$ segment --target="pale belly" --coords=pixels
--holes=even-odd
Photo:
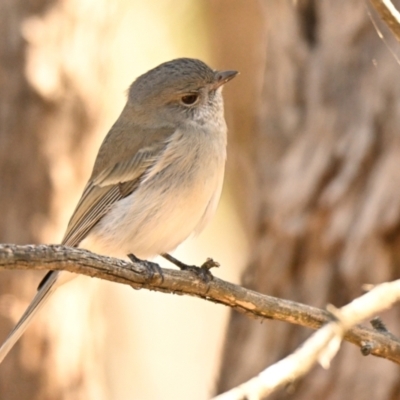
[[[179,182],[175,185],[168,185],[169,178],[157,185],[152,181],[147,182],[139,187],[136,191],[124,199],[117,202],[81,244],[80,247],[88,249],[98,253],[122,257],[132,252],[135,256],[145,259],[153,257],[160,254],[170,252],[194,232],[203,228],[214,212],[219,199],[222,185],[223,167],[209,172],[208,176],[192,180],[191,185],[187,182]]]

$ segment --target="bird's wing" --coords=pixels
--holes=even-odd
[[[122,198],[118,185],[113,185],[102,187],[94,185],[91,181],[87,185],[75,211],[72,216],[68,225],[62,244],[73,247],[78,246],[81,241],[86,237],[89,232],[104,215],[112,204]]]
[[[157,163],[168,143],[168,137],[167,140],[161,140],[151,145],[140,150],[130,158],[127,158],[103,169],[99,173],[92,177],[86,186],[79,202],[69,222],[62,244],[70,246],[78,246],[81,241],[87,236],[90,231],[100,220],[107,212],[114,203],[122,199],[130,194],[139,186],[142,176]]]
[[[157,143],[152,145],[154,146],[144,148],[138,151],[133,157],[117,162],[111,166],[102,170],[93,180],[93,185],[103,187],[118,184],[122,182],[133,181],[137,179],[150,167],[154,164],[165,148],[166,143]]]
[[[135,190],[139,183],[142,175],[157,162],[157,151],[160,152],[161,146],[154,145],[153,151],[142,150],[138,152],[132,158],[117,163],[112,167],[105,170],[98,176],[89,181],[70,221],[62,243],[69,246],[77,246],[86,237],[89,232],[115,202],[127,196]],[[50,271],[40,283],[37,294],[3,344],[0,348],[0,363],[8,353],[26,329],[32,319],[45,303],[57,287],[62,283],[60,278],[66,272]]]

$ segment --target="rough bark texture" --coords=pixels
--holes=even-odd
[[[257,291],[322,307],[329,302],[339,307],[362,292],[362,284],[380,282],[398,277],[400,250],[400,93],[399,66],[389,49],[376,33],[363,0],[318,1],[307,0],[295,2],[283,0],[258,2],[220,0],[210,3],[210,17],[214,32],[216,54],[219,62],[242,71],[241,84],[232,85],[231,102],[227,103],[228,122],[230,126],[230,179],[235,192],[244,191],[238,204],[250,239],[252,258],[243,275],[243,285]],[[344,346],[328,371],[317,368],[302,381],[274,396],[278,399],[389,399],[400,398],[398,367],[386,361],[363,357],[356,349]],[[231,388],[292,351],[310,333],[298,327],[272,321],[262,325],[234,312],[230,322],[217,392]],[[394,310],[383,317],[389,328],[395,334],[400,332],[398,312]],[[388,46],[396,46],[388,31],[384,30]]]

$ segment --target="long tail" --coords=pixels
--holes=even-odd
[[[59,271],[53,271],[48,275],[39,288],[37,293],[32,301],[22,316],[19,321],[10,333],[6,340],[0,348],[0,364],[24,332],[28,326],[32,319],[41,308],[46,302],[50,296],[59,285],[55,285],[58,279],[59,275]]]

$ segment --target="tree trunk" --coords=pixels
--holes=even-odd
[[[57,242],[81,190],[82,177],[88,173],[86,164],[78,163],[93,138],[99,123],[92,110],[101,110],[102,104],[97,100],[101,72],[93,68],[99,64],[98,46],[91,46],[90,38],[99,43],[107,17],[101,18],[102,1],[96,10],[77,6],[74,2],[46,1],[0,0],[0,24],[2,31],[0,45],[0,215],[0,242],[22,243]],[[39,314],[40,323],[34,322],[0,366],[0,398],[10,400],[104,399],[104,382],[101,368],[97,361],[101,354],[97,336],[93,335],[94,327],[101,328],[101,314],[91,307],[90,282],[84,292],[79,292],[73,300],[52,310],[50,304]],[[0,288],[0,342],[5,338],[32,298],[41,276],[34,273],[1,273]],[[85,37],[75,34],[83,26],[94,35]],[[80,55],[79,65],[74,65]]]
[[[251,259],[243,275],[243,285],[257,291],[319,307],[331,303],[339,307],[360,294],[364,283],[375,284],[398,277],[400,254],[400,120],[400,68],[388,47],[398,46],[385,29],[387,46],[378,36],[366,10],[366,3],[361,0],[318,1],[314,0],[249,2],[242,0],[220,0],[209,4],[218,63],[242,70],[236,86],[232,83],[227,110],[230,131],[229,176],[234,192],[239,194],[239,206],[249,237]],[[345,344],[327,372],[317,367],[304,379],[271,397],[278,399],[398,399],[399,378],[397,365],[372,357],[364,358],[356,347]],[[300,327],[275,321],[253,321],[234,312],[230,322],[217,391],[222,392],[244,381],[294,350],[311,332]],[[398,312],[393,310],[382,316],[394,334],[400,332]]]

